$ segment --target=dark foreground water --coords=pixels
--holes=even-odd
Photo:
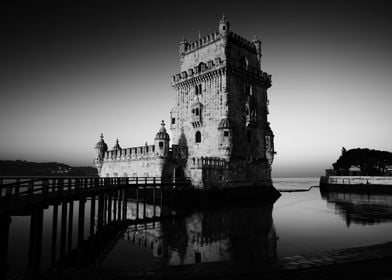
[[[98,256],[89,256],[91,260],[82,259],[82,261],[96,266],[135,269],[207,262],[217,262],[232,261],[253,265],[263,261],[280,257],[306,253],[376,244],[392,240],[392,195],[369,195],[334,193],[322,193],[317,187],[305,192],[282,192],[282,196],[273,204],[238,208],[234,205],[230,208],[192,213],[188,216],[159,222],[133,225],[118,233]],[[67,237],[67,263],[60,258],[60,238],[53,243],[52,234],[53,207],[44,210],[42,242],[41,269],[55,267],[61,261],[63,265],[79,265],[77,259],[71,257],[78,248],[78,201],[73,203],[73,225],[66,230],[72,232],[71,238]],[[29,255],[29,238],[30,216],[13,216],[10,225],[7,262],[11,273],[27,269]],[[318,178],[274,179],[274,186],[281,190],[307,189],[318,184]],[[89,200],[85,208],[84,238],[88,240],[91,226]],[[129,218],[134,218],[136,214],[134,201],[127,204]],[[61,232],[61,226],[58,222],[57,232]],[[151,209],[147,208],[147,215],[151,215]],[[61,208],[57,216],[61,218]],[[156,209],[159,216],[160,209]],[[57,249],[53,250],[54,244]]]

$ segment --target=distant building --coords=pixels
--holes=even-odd
[[[170,138],[163,121],[152,145],[122,149],[118,143],[109,151],[102,137],[96,146],[97,156],[94,162],[101,177],[114,176],[156,176],[170,179],[190,176],[194,187],[224,187],[257,184],[271,185],[271,167],[274,156],[274,136],[267,119],[268,105],[267,89],[271,86],[271,76],[261,70],[261,41],[255,37],[251,42],[230,31],[230,23],[223,17],[219,23],[217,31],[191,43],[184,39],[179,44],[180,72],[172,77],[172,84],[175,94],[175,104],[170,113],[170,128],[173,139],[170,147]]]

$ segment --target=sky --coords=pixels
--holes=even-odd
[[[387,1],[144,1],[112,2],[87,1],[82,4],[69,2],[53,5],[40,3],[0,7],[0,34],[2,41],[0,48],[0,159],[20,159],[32,161],[56,161],[74,165],[91,165],[95,155],[94,147],[102,131],[110,148],[118,138],[122,147],[127,147],[151,144],[162,119],[168,123],[170,110],[174,105],[174,92],[171,88],[170,76],[179,72],[178,46],[183,36],[190,41],[197,39],[199,32],[203,35],[216,31],[223,12],[231,24],[232,31],[248,39],[258,36],[262,42],[262,70],[272,74],[272,86],[268,91],[270,110],[269,120],[275,135],[275,148],[277,152],[273,166],[273,177],[318,177],[340,156],[342,146],[347,149],[360,147],[392,151],[391,107],[392,101],[392,54],[390,50],[392,41],[392,22]]]

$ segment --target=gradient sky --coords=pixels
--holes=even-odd
[[[199,31],[203,35],[215,31],[223,12],[230,22],[232,31],[251,40],[255,34],[263,41],[262,69],[272,75],[273,86],[269,89],[270,109],[269,119],[275,134],[276,159],[273,166],[273,177],[319,176],[338,158],[342,146],[347,148],[364,147],[392,151],[392,80],[392,28],[392,19],[387,1],[240,1],[233,3],[226,1],[144,1],[110,3],[90,1],[82,5],[70,4],[51,6],[46,3],[22,6],[1,7],[0,86],[1,99],[0,108],[0,159],[21,159],[35,161],[57,161],[75,165],[90,165],[95,155],[93,148],[102,131],[110,148],[118,137],[122,148],[152,143],[162,119],[168,122],[170,109],[174,106],[174,94],[170,85],[170,76],[179,72],[178,44],[184,35],[190,41],[197,39]]]

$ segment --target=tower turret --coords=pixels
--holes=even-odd
[[[156,154],[160,156],[167,156],[169,152],[169,145],[170,139],[169,135],[166,130],[164,121],[162,119],[161,126],[161,127],[155,137],[154,141]]]
[[[179,53],[180,55],[184,54],[187,50],[188,46],[188,43],[186,39],[184,37],[183,39],[180,43],[179,48]]]
[[[261,50],[261,42],[256,35],[255,37],[254,35],[254,40],[253,38],[252,42],[255,46],[257,53],[257,58],[261,66],[261,59],[262,55]]]
[[[100,140],[95,146],[96,154],[96,158],[93,163],[94,163],[98,170],[98,174],[100,174],[104,158],[105,153],[108,149],[108,147],[106,143],[105,143],[103,139],[104,137],[102,133],[101,132]]]
[[[223,13],[222,19],[219,22],[219,33],[224,36],[227,36],[229,33],[230,24],[225,17]]]
[[[114,145],[112,150],[114,151],[118,151],[122,149],[119,144],[119,140],[117,138],[116,140],[116,144]]]

